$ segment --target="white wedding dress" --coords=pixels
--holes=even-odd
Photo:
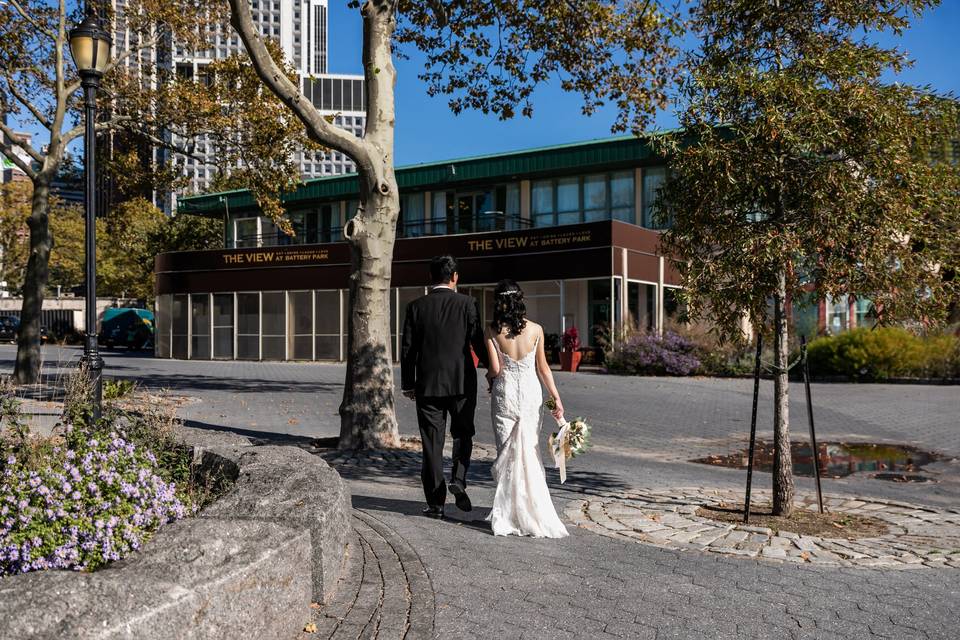
[[[569,535],[554,508],[546,482],[544,469],[539,450],[539,435],[541,424],[543,396],[536,370],[536,343],[530,353],[519,360],[514,360],[505,354],[494,339],[501,366],[499,375],[493,380],[491,410],[498,454],[492,470],[497,489],[489,518],[495,535],[524,535],[538,537],[560,538]]]

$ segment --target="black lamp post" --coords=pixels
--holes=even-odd
[[[69,38],[71,53],[79,73],[84,94],[85,126],[84,144],[85,148],[85,263],[86,288],[85,293],[86,321],[86,331],[83,356],[93,391],[93,416],[95,421],[101,417],[103,361],[99,353],[96,325],[97,316],[96,299],[96,177],[95,154],[96,93],[103,74],[110,60],[111,39],[109,33],[102,28],[98,17],[88,8],[87,15],[79,25],[70,31]]]

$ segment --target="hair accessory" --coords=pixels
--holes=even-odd
[[[501,292],[497,295],[503,296],[516,295],[520,293],[520,291],[518,290],[509,290]]]

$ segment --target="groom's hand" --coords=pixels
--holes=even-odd
[[[402,390],[402,395],[408,399],[413,400],[415,400],[415,390],[409,389],[411,390]]]

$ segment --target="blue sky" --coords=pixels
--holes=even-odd
[[[417,77],[423,62],[413,57],[398,61],[396,147],[397,164],[401,165],[578,141],[609,136],[615,114],[608,110],[587,118],[580,113],[580,101],[577,96],[565,93],[555,85],[542,87],[535,95],[535,113],[532,119],[519,117],[502,123],[496,117],[473,112],[455,116],[448,110],[445,97],[430,98]],[[941,6],[928,13],[902,36],[898,44],[915,61],[915,65],[900,76],[904,82],[921,85],[929,84],[938,90],[960,93],[960,0],[944,0]],[[329,21],[330,71],[336,73],[360,73],[362,69],[360,62],[361,24],[357,10],[348,8],[343,0],[331,0]],[[655,125],[668,128],[675,124],[675,118],[668,112],[660,115]],[[894,38],[880,37],[884,44],[894,44]]]
[[[611,110],[601,111],[591,117],[582,116],[578,96],[562,92],[556,84],[542,86],[534,96],[534,117],[501,122],[494,116],[471,112],[455,116],[448,110],[446,97],[429,98],[417,75],[422,69],[422,60],[415,56],[408,60],[398,60],[396,151],[397,164],[402,165],[579,141],[609,136],[615,113]],[[900,76],[903,81],[920,85],[928,84],[939,90],[960,94],[960,0],[945,0],[942,4],[914,24],[897,43],[916,63]],[[348,8],[346,0],[331,0],[329,21],[330,71],[334,73],[362,73],[360,53],[362,35],[358,10]],[[657,117],[656,126],[669,127],[675,124],[675,117],[668,111]],[[895,44],[893,37],[880,37],[884,44]]]

